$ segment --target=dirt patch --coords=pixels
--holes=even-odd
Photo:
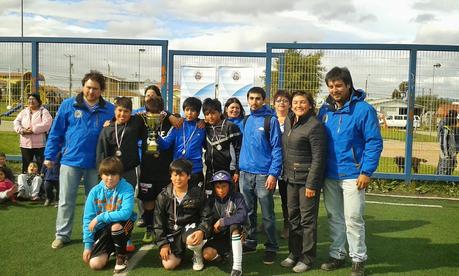
[[[413,142],[413,157],[416,157],[426,159],[428,165],[437,166],[439,157],[439,144],[434,142]],[[382,154],[383,157],[405,156],[405,147],[406,143],[404,141],[392,140],[384,140],[384,146]]]

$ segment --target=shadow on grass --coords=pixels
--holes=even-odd
[[[418,238],[400,237],[400,233],[395,237],[390,237],[386,234],[401,232],[421,227],[431,223],[429,221],[419,220],[408,220],[404,221],[396,220],[379,220],[367,219],[366,223],[367,227],[367,244],[370,254],[369,265],[367,269],[369,274],[380,273],[406,273],[423,270],[429,270],[439,268],[455,268],[459,267],[459,258],[457,254],[459,250],[459,244],[433,244],[429,238]],[[434,234],[441,235],[441,233],[431,233]]]

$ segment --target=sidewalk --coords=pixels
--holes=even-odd
[[[13,128],[13,121],[8,121],[2,120],[0,126],[0,131],[14,131]]]

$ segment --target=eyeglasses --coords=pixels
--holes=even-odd
[[[278,99],[274,102],[279,103],[289,103],[289,100],[287,99]]]

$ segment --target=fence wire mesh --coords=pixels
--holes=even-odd
[[[406,126],[407,104],[406,99],[409,57],[409,51],[357,50],[298,49],[297,49],[275,49],[274,53],[279,56],[273,60],[271,79],[272,79],[271,94],[275,94],[278,88],[289,91],[298,90],[305,90],[315,94],[319,108],[323,103],[328,95],[328,90],[324,80],[326,73],[335,66],[346,67],[350,70],[355,88],[362,89],[366,92],[366,101],[373,105],[377,111],[379,116],[384,140],[384,148],[377,172],[401,172],[397,163],[397,157],[405,156],[405,131],[402,127]],[[399,127],[386,120],[395,116],[401,120]],[[401,93],[395,91],[400,91],[403,85]]]
[[[30,90],[32,85],[31,82],[31,47],[30,43],[0,43],[0,114],[5,115],[13,114],[16,110],[21,109],[24,95],[23,91],[27,94]]]
[[[75,43],[66,43],[54,38],[53,42],[38,42],[38,58],[37,62],[39,70],[37,78],[39,85],[39,92],[43,103],[54,116],[62,100],[81,92],[82,85],[81,80],[85,74],[92,70],[97,70],[105,76],[106,86],[103,97],[112,102],[117,96],[127,96],[132,98],[134,108],[140,107],[143,103],[144,88],[149,85],[154,84],[161,88],[163,45],[153,42],[149,45],[136,45],[131,42],[125,44],[121,43],[117,44],[107,41],[107,45],[103,43],[85,43],[84,39]],[[23,90],[20,86],[21,81],[21,43],[3,42],[0,45],[1,52],[0,59],[0,82],[1,96],[0,113],[4,119],[13,119],[18,111],[22,110],[23,99],[20,95],[26,95],[32,91],[32,76],[31,72],[32,56],[31,43],[24,43],[24,59]]]

